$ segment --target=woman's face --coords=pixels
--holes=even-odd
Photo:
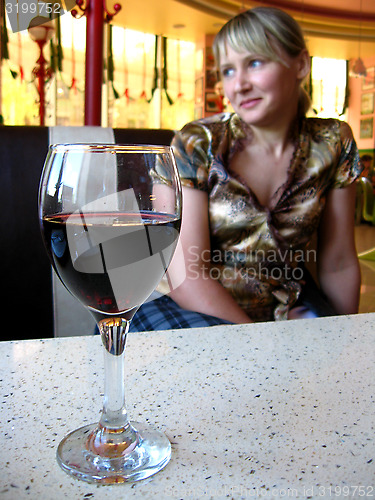
[[[300,82],[307,75],[309,68],[309,58],[307,52],[303,51],[298,57],[292,58],[283,53],[283,60],[286,64],[271,60],[263,56],[246,52],[237,52],[227,45],[226,53],[221,55],[220,68],[224,92],[234,110],[247,124],[262,127],[275,127],[281,120],[293,120],[297,112]]]

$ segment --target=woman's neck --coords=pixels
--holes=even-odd
[[[276,157],[281,157],[290,146],[290,145],[295,143],[296,138],[298,131],[298,119],[296,116],[291,122],[280,124],[280,123],[276,126],[272,127],[248,126],[250,130],[249,139],[251,136],[251,144],[260,148],[264,151]]]

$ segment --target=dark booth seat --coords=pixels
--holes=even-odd
[[[1,235],[2,315],[1,340],[12,340],[53,337],[54,333],[54,304],[52,288],[51,267],[41,237],[38,216],[38,191],[40,178],[49,143],[49,129],[45,127],[11,126],[0,126],[0,139]],[[125,144],[146,144],[169,145],[173,135],[172,130],[144,129],[114,129],[115,142]]]

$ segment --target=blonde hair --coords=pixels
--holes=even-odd
[[[227,22],[216,35],[213,45],[213,51],[217,67],[219,67],[221,55],[226,53],[227,45],[237,52],[246,51],[250,53],[261,55],[269,59],[286,64],[282,57],[282,51],[292,57],[297,57],[302,51],[307,49],[302,29],[295,19],[281,9],[269,7],[256,7],[239,14]],[[299,112],[304,115],[310,107],[310,97],[301,85],[299,101]]]

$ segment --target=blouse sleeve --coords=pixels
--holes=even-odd
[[[181,180],[182,185],[205,191],[207,191],[207,182],[209,163],[209,150],[210,140],[208,131],[203,125],[196,122],[192,122],[184,126],[182,130],[176,133],[172,142],[172,146]]]
[[[338,162],[336,172],[333,181],[333,188],[340,188],[348,186],[356,180],[360,175],[363,168],[360,162],[358,149],[350,126],[345,122],[341,121],[339,124],[339,141]]]

